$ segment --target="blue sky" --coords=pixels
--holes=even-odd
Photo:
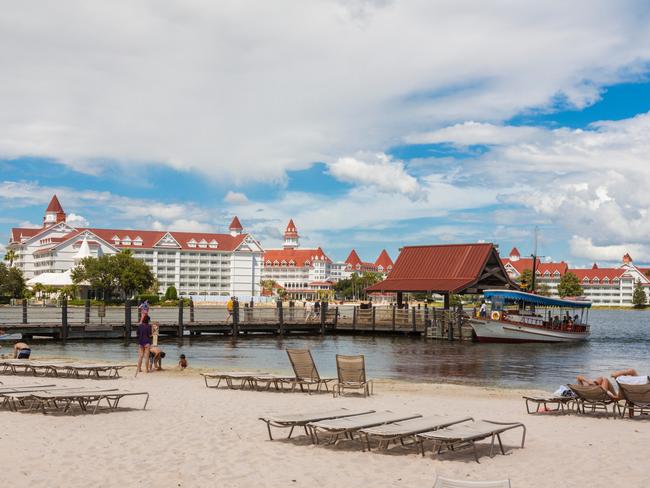
[[[16,5],[11,28],[0,33],[0,55],[15,61],[0,99],[0,241],[7,243],[10,227],[37,225],[53,192],[76,223],[95,226],[224,232],[233,214],[268,248],[279,246],[286,221],[293,217],[305,246],[322,246],[333,259],[342,259],[355,247],[363,259],[374,260],[384,247],[395,258],[403,245],[487,241],[496,242],[504,253],[516,245],[524,255],[531,252],[533,228],[540,226],[540,254],[578,266],[617,261],[627,251],[639,262],[650,262],[650,199],[644,190],[650,182],[648,165],[650,122],[650,41],[648,8],[639,2],[603,2],[585,14],[583,5],[562,5],[565,16],[555,19],[553,2],[543,5],[523,2],[515,9],[497,3],[491,9],[480,3],[465,11],[450,3],[381,1],[316,2],[309,8],[294,0],[282,0],[280,9],[253,2],[235,10],[220,9],[209,2],[170,2],[162,10],[118,1],[114,13],[90,8],[79,14],[84,23],[61,30],[67,12]],[[223,32],[214,26],[250,24],[251,32]],[[43,39],[52,41],[47,56],[39,49]],[[290,9],[298,23],[289,23],[281,9]],[[38,19],[50,21],[32,39]],[[126,15],[131,21],[119,34],[115,29]],[[143,29],[152,42],[142,41]]]

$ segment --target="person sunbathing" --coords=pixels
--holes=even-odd
[[[599,386],[612,398],[616,400],[618,399],[618,392],[614,388],[608,379],[603,377],[598,377],[594,379],[588,379],[582,375],[577,375],[576,379],[578,383],[583,386]]]

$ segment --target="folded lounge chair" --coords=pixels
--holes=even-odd
[[[121,400],[126,397],[133,396],[145,396],[145,402],[142,410],[146,409],[149,397],[149,392],[133,392],[124,390],[112,389],[79,389],[75,390],[50,390],[30,393],[28,397],[21,399],[21,405],[26,406],[25,398],[29,399],[30,403],[28,407],[29,410],[39,410],[45,413],[47,409],[53,408],[64,413],[71,412],[75,404],[84,412],[89,411],[89,407],[93,407],[91,412],[95,414],[101,406],[102,402],[106,402],[109,410],[113,410],[117,409]]]
[[[456,424],[474,420],[470,417],[460,418],[451,418],[439,416],[428,416],[424,417],[419,417],[408,420],[381,425],[373,427],[361,429],[359,432],[365,436],[366,443],[366,447],[369,451],[371,438],[379,441],[379,448],[387,448],[391,441],[399,441],[403,446],[405,438],[411,438],[416,441],[415,435],[422,433],[433,431]]]
[[[310,413],[305,413],[278,415],[259,418],[266,423],[270,440],[273,440],[271,427],[282,428],[291,428],[288,437],[290,439],[295,427],[305,427],[305,435],[309,435],[307,428],[307,424],[325,420],[369,414],[374,412],[374,410],[353,411],[345,408],[332,409],[334,410]]]
[[[371,380],[366,379],[365,360],[363,355],[355,356],[336,355],[336,357],[338,381],[333,388],[333,392],[334,396],[338,395],[342,395],[345,389],[352,389],[363,390],[364,397],[373,394],[373,384]]]
[[[433,488],[511,488],[510,480],[494,481],[477,481],[455,480],[439,477],[437,477]]]
[[[440,454],[443,447],[449,450],[453,450],[467,446],[472,446],[476,462],[479,462],[478,454],[476,448],[476,441],[484,440],[491,437],[490,456],[493,457],[494,440],[497,438],[502,455],[505,454],[501,438],[501,434],[508,430],[521,427],[523,430],[521,443],[521,447],[524,447],[526,432],[526,428],[524,424],[518,422],[512,423],[508,423],[484,420],[471,423],[464,423],[455,425],[432,432],[428,432],[416,435],[421,447],[421,452],[424,457],[424,441],[431,440],[438,446],[436,454]]]
[[[525,400],[526,404],[527,413],[530,414],[542,412],[555,412],[566,413],[567,411],[571,411],[576,400],[574,397],[558,396],[551,395],[546,397],[536,396],[522,396]],[[535,405],[535,410],[533,411],[530,406],[530,402]],[[550,404],[553,408],[549,408]]]
[[[310,392],[310,387],[314,385],[318,393],[323,385],[326,391],[329,391],[328,383],[337,380],[334,378],[321,378],[319,374],[311,353],[310,349],[286,349],[288,356],[295,374],[295,379],[292,383],[292,392],[298,385],[303,392],[306,386],[308,392]]]
[[[320,433],[331,437],[333,442],[338,442],[340,435],[352,440],[355,433],[361,430],[380,425],[403,421],[422,416],[419,414],[399,414],[389,411],[381,411],[350,417],[338,418],[307,423],[307,427],[314,443],[319,444],[319,439],[318,434]]]
[[[626,410],[631,418],[637,411],[641,415],[646,415],[650,414],[650,383],[643,385],[630,385],[622,383],[618,383],[619,390],[625,402],[623,409],[622,416],[624,416]]]
[[[611,397],[601,386],[595,385],[587,385],[589,386],[575,384],[571,384],[567,386],[576,394],[576,400],[577,412],[583,414],[587,413],[586,407],[590,407],[590,413],[594,413],[598,410],[603,410],[608,418],[610,413],[608,409],[609,405],[612,405],[612,414],[615,418],[618,410],[620,416],[620,406],[617,400]]]
[[[252,378],[256,376],[261,376],[267,373],[243,372],[211,372],[209,373],[201,373],[205,381],[206,387],[211,388],[218,388],[222,381],[225,381],[228,389],[244,389],[248,386],[251,390],[254,386]],[[209,380],[217,380],[216,384],[209,384]],[[236,383],[238,380],[239,384]]]

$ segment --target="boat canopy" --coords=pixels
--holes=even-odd
[[[572,308],[590,308],[592,304],[587,300],[572,300],[553,298],[543,296],[529,293],[511,290],[487,290],[483,292],[486,299],[495,298],[500,298],[506,301],[515,301],[522,302],[549,307]]]

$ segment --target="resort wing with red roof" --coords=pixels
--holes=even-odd
[[[78,264],[79,250],[82,242],[86,241],[91,257],[112,254],[128,249],[151,267],[160,284],[160,292],[164,292],[168,286],[175,286],[181,295],[224,297],[234,295],[244,298],[260,295],[259,277],[261,273],[263,250],[258,241],[252,236],[243,232],[243,228],[238,218],[234,217],[229,227],[230,233],[220,233],[161,231],[130,229],[77,228],[66,223],[66,215],[58,199],[55,195],[46,209],[42,228],[12,228],[8,247],[16,251],[15,265],[21,268],[27,280],[39,282],[39,277],[65,273]]]

